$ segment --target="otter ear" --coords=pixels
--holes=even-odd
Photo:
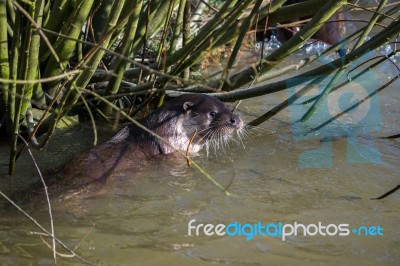
[[[193,102],[186,102],[183,104],[183,108],[185,112],[189,111],[192,107],[194,104]]]

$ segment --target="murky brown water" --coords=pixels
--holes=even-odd
[[[194,159],[221,184],[239,197],[228,197],[197,171],[186,166],[185,160],[176,156],[160,157],[139,172],[128,172],[107,184],[94,195],[85,199],[72,199],[61,203],[54,203],[54,216],[57,236],[71,247],[79,245],[76,252],[91,262],[112,265],[197,265],[218,264],[241,265],[397,265],[400,260],[399,196],[398,192],[383,200],[373,201],[369,198],[379,196],[400,183],[398,158],[400,154],[400,141],[366,137],[360,138],[364,143],[375,147],[381,154],[381,162],[360,164],[347,162],[347,138],[338,138],[332,142],[332,168],[300,168],[299,156],[306,151],[320,147],[320,140],[294,141],[289,122],[289,111],[251,133],[249,139],[244,140],[244,146],[232,143],[224,152],[211,151],[208,157],[203,153]],[[290,236],[283,242],[280,237],[258,236],[248,242],[244,236],[188,236],[188,221],[196,218],[196,223],[227,224],[237,221],[241,223],[271,223],[334,224],[347,223],[350,229],[361,226],[379,226],[383,228],[383,236],[358,236],[351,233],[347,236]],[[3,264],[14,265],[34,264],[42,265],[51,264],[51,252],[32,231],[39,231],[32,223],[16,211],[8,209],[0,217],[0,260]],[[385,135],[396,131],[399,112],[395,107],[400,101],[393,87],[380,96],[383,131],[375,134]],[[244,102],[240,111],[247,121],[253,119],[246,113],[261,112],[282,99],[286,95],[282,94]],[[53,156],[54,163],[62,161],[60,149],[70,154],[79,147],[71,141],[77,136],[91,136],[78,130],[71,133],[70,139],[59,147],[51,146],[47,149]],[[49,227],[47,212],[44,205],[27,210],[44,226]],[[26,156],[20,162],[27,171],[22,171],[21,176],[29,177],[35,175],[31,162]],[[81,263],[75,259],[61,258],[62,264]],[[40,152],[35,151],[40,165],[43,161]],[[311,156],[311,160],[317,161],[322,158]]]

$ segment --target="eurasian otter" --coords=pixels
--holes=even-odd
[[[159,136],[163,138],[163,141],[132,123],[122,129],[111,139],[72,160],[63,171],[64,178],[79,186],[97,181],[105,180],[112,172],[139,166],[148,158],[160,154],[169,154],[176,150],[187,150],[190,142],[190,152],[197,152],[205,145],[212,143],[224,142],[231,138],[233,133],[238,132],[243,128],[243,120],[237,115],[232,113],[225,104],[216,98],[201,94],[185,94],[163,104],[160,108],[138,122]]]

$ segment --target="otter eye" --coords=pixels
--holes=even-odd
[[[217,113],[213,111],[209,113],[209,115],[212,119],[213,118],[215,117]]]

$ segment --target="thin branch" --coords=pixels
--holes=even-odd
[[[399,78],[400,78],[400,74],[399,74],[388,82],[376,90],[375,90],[365,97],[359,101],[342,112],[336,115],[320,125],[308,131],[306,134],[314,132],[324,127],[333,121],[336,120],[345,114],[349,112],[360,105],[365,102],[373,96],[379,92],[386,88]]]
[[[42,174],[34,157],[31,151],[27,142],[22,136],[18,135],[19,137],[24,143],[33,162],[41,180],[45,192],[46,200],[48,206],[48,210],[49,214],[51,231],[52,242],[53,246],[52,246],[54,262],[57,264],[56,253],[56,244],[55,240],[54,223],[53,218],[51,205],[47,186]]]
[[[396,191],[400,189],[400,185],[397,185],[397,186],[384,194],[376,198],[371,198],[371,200],[379,200],[385,198],[390,195],[394,193]]]
[[[23,214],[26,217],[30,220],[45,233],[49,236],[55,239],[55,241],[59,244],[65,249],[75,256],[76,258],[89,265],[98,265],[85,259],[77,254],[65,244],[60,240],[54,236],[46,229],[40,224],[31,216],[17,204],[6,195],[0,190],[0,195],[4,198]]]
[[[0,78],[0,83],[11,84],[29,84],[46,83],[56,81],[61,79],[70,77],[80,73],[83,70],[71,70],[73,71],[66,72],[62,74],[53,76],[51,77],[38,79],[30,80],[17,80]]]

